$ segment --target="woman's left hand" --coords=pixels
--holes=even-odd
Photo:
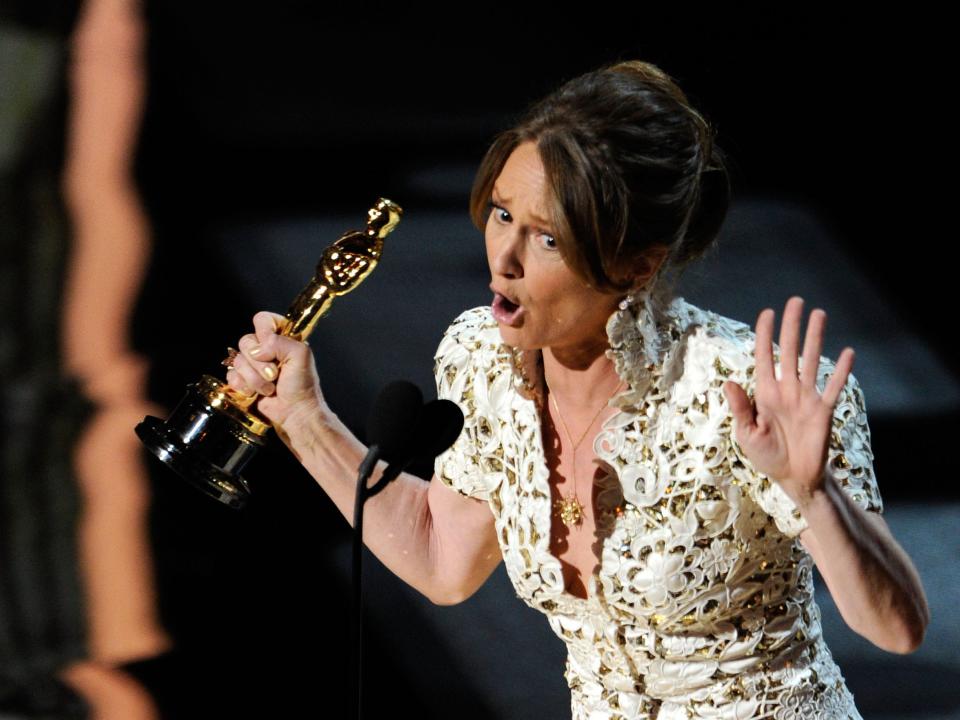
[[[798,346],[804,299],[795,295],[786,303],[780,337],[780,380],[776,378],[772,345],[775,311],[768,307],[759,314],[756,327],[755,368],[756,382],[753,403],[739,383],[731,381],[724,383],[723,390],[733,414],[735,439],[756,470],[777,481],[801,511],[825,483],[824,472],[835,404],[853,366],[855,352],[850,346],[844,349],[835,365],[835,369],[821,396],[816,384],[826,316],[822,309],[816,308],[810,314],[804,343],[802,368],[798,376]]]

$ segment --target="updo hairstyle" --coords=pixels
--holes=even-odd
[[[727,213],[731,192],[725,156],[715,142],[715,132],[666,73],[649,62],[637,60],[613,63],[570,80],[531,106],[513,127],[498,134],[481,162],[471,191],[470,212],[474,225],[483,232],[491,202],[492,187],[513,150],[527,140],[536,142],[554,201],[548,204],[552,226],[563,260],[585,283],[601,291],[622,294],[638,288],[637,277],[643,258],[662,253],[666,257],[647,286],[679,272],[706,252],[716,238]]]

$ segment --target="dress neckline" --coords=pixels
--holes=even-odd
[[[543,412],[535,412],[538,422],[536,436],[538,463],[542,470],[545,486],[538,482],[538,488],[547,496],[548,508],[546,527],[546,556],[556,565],[559,579],[559,591],[554,598],[567,602],[588,605],[595,603],[598,599],[599,574],[602,570],[603,547],[599,557],[593,556],[596,561],[585,583],[587,591],[586,599],[568,592],[563,572],[563,561],[553,553],[551,547],[555,518],[549,469],[543,439]],[[589,447],[593,453],[597,439],[603,431],[602,427],[608,420],[604,420],[600,430],[594,435]],[[594,539],[604,545],[606,539],[597,537],[598,525],[594,522]],[[607,407],[612,406],[615,398],[623,393],[619,393],[607,403]]]
[[[568,591],[563,574],[563,562],[553,553],[551,546],[554,519],[552,489],[550,485],[550,469],[547,463],[547,455],[543,440],[543,412],[546,406],[546,383],[543,371],[543,352],[539,350],[519,351],[514,350],[524,390],[522,394],[525,401],[531,403],[536,426],[534,436],[534,450],[537,454],[537,461],[534,473],[536,490],[541,494],[535,502],[546,502],[546,512],[542,514],[531,513],[535,525],[538,517],[545,517],[544,527],[536,527],[540,538],[543,559],[551,565],[550,572],[542,572],[543,562],[538,570],[547,590],[547,598],[560,606],[585,607],[599,603],[600,574],[603,568],[603,554],[602,550],[586,583],[588,596],[583,598]],[[626,387],[607,401],[607,407],[617,407],[619,399],[632,393],[628,382]],[[603,426],[609,421],[608,417],[593,437],[590,447],[595,456],[597,440],[604,431]],[[594,521],[594,533],[596,537],[597,525]],[[603,544],[607,541],[598,539]]]
[[[670,345],[673,320],[684,302],[679,296],[669,303],[662,296],[645,293],[628,297],[611,315],[606,325],[609,344],[606,354],[614,363],[617,375],[626,382],[626,387],[607,402],[609,406],[622,407],[632,404],[649,389],[654,370],[661,362],[664,352]],[[538,455],[533,474],[534,487],[540,496],[529,501],[545,505],[535,506],[530,514],[539,536],[537,551],[541,560],[538,572],[543,582],[542,588],[547,600],[553,601],[556,605],[581,608],[599,603],[600,576],[603,570],[603,549],[587,584],[587,598],[582,598],[567,591],[561,561],[551,552],[552,524],[552,493],[543,437],[543,414],[546,398],[541,350],[520,350],[506,345],[512,357],[518,382],[516,386],[522,399],[532,405],[536,426],[533,434],[534,450]],[[596,440],[604,432],[603,425],[590,443],[595,453]]]

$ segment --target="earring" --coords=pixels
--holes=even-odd
[[[646,299],[649,294],[649,286],[645,285],[638,288],[634,288],[629,291],[619,304],[619,310],[626,310],[637,302],[638,298]]]

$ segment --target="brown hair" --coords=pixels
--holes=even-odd
[[[498,134],[480,164],[470,196],[470,214],[475,226],[484,231],[493,186],[513,149],[527,140],[536,142],[555,202],[550,203],[551,219],[562,258],[578,276],[597,289],[623,294],[634,287],[639,261],[656,248],[667,254],[656,275],[663,276],[667,269],[682,269],[706,252],[719,232],[730,203],[730,182],[724,154],[714,142],[715,132],[668,75],[651,63],[635,60],[607,65],[570,80],[530,107],[515,126]]]

